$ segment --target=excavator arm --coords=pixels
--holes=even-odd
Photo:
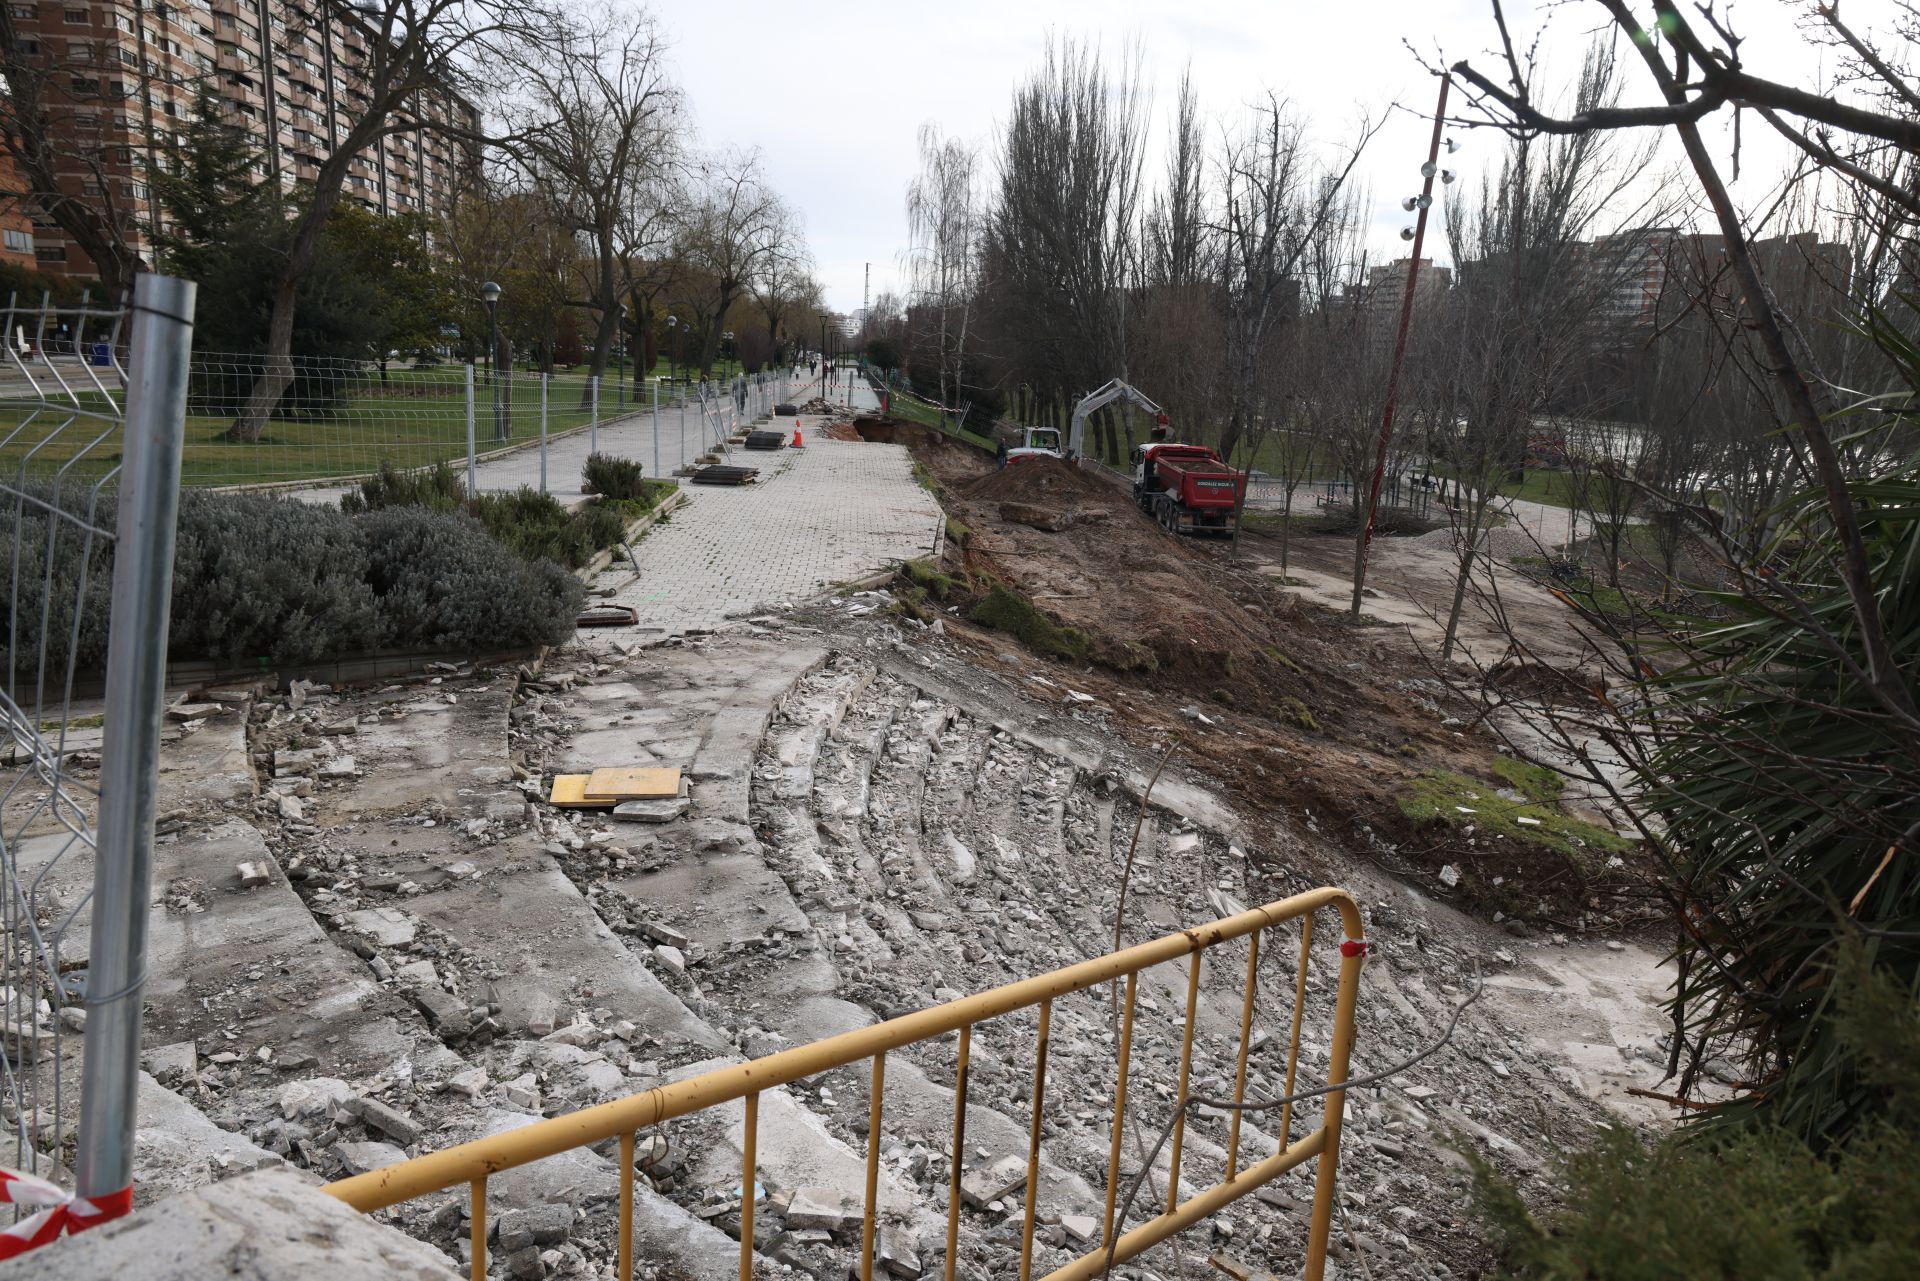
[[[1080,400],[1072,414],[1067,457],[1075,460],[1082,455],[1084,427],[1091,414],[1117,400],[1127,400],[1153,415],[1163,415],[1160,407],[1136,388],[1118,379],[1114,379]]]

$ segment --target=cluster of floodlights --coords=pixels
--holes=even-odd
[[[1406,197],[1401,202],[1402,209],[1408,212],[1427,209],[1432,203],[1432,197],[1425,193]],[[1443,184],[1451,184],[1458,176],[1456,171],[1451,169],[1438,169],[1438,176]],[[1423,178],[1430,179],[1436,175],[1436,164],[1431,160],[1422,164],[1420,172]],[[1401,239],[1408,241],[1415,239],[1416,233],[1414,227],[1403,227],[1400,233]],[[1459,151],[1459,144],[1449,137],[1444,142],[1446,153],[1451,154]]]

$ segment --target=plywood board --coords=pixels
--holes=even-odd
[[[558,775],[554,777],[549,799],[550,803],[557,807],[584,808],[607,808],[612,801],[587,798],[588,775],[576,774],[572,775]]]
[[[678,768],[602,768],[592,772],[585,785],[584,798],[590,802],[617,802],[630,800],[675,798],[680,794],[681,772]]]

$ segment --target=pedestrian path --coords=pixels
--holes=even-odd
[[[726,621],[819,597],[837,584],[859,580],[898,562],[933,552],[943,516],[933,496],[914,482],[910,453],[902,446],[824,440],[815,433],[825,418],[801,418],[805,447],[769,453],[735,452],[734,462],[761,468],[757,483],[736,487],[684,486],[689,502],[634,546],[638,569],[615,566],[599,582],[615,590],[610,603],[633,606],[645,636],[711,629]]]

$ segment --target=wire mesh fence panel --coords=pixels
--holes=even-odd
[[[6,614],[0,633],[0,722],[0,1023],[1,1119],[0,1163],[65,1183],[59,1141],[71,1132],[77,1095],[78,1010],[84,1001],[86,912],[91,896],[104,699],[87,696],[81,679],[104,665],[108,637],[115,488],[123,440],[120,310],[61,310],[9,300],[5,316],[4,424],[0,426],[0,591]],[[101,351],[102,365],[81,355]]]
[[[269,368],[265,357],[201,352],[192,360],[183,479],[189,485],[218,486],[312,482],[366,475],[382,468],[411,469],[466,460],[469,382],[463,365],[299,357],[292,359],[292,374],[272,414],[258,431],[239,430],[241,410]],[[481,454],[539,443],[543,410],[549,437],[589,426],[592,416],[592,393],[587,375],[556,374],[544,382],[538,373],[482,367],[475,368],[471,385],[475,448]]]
[[[0,1163],[96,1198],[50,1208],[19,1229],[33,1243],[72,1224],[125,1211],[129,1195],[148,865],[157,764],[185,362],[193,291],[185,282],[150,276],[135,291],[138,326],[120,309],[7,304],[0,376],[0,800]],[[131,398],[142,429],[130,434],[125,413]]]

